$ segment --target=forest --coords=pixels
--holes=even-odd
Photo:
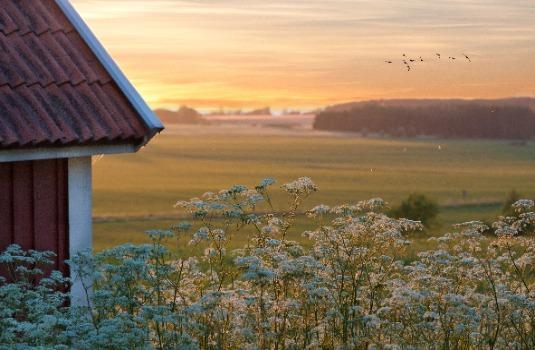
[[[460,139],[504,139],[527,140],[535,138],[535,112],[527,106],[519,106],[503,105],[497,106],[476,103],[450,104],[442,103],[412,106],[408,105],[393,105],[370,102],[355,105],[345,109],[328,108],[317,115],[314,124],[314,129],[335,131],[354,132],[370,136],[417,137],[430,137]]]

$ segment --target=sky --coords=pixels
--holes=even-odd
[[[70,0],[75,7],[152,108],[175,108],[183,104],[201,109],[248,109],[260,107],[310,109],[348,101],[390,98],[483,98],[535,96],[535,1],[529,0],[305,0]],[[414,60],[421,56],[425,62],[415,62],[409,73],[402,62],[404,53]],[[471,63],[462,57],[463,52],[471,58]],[[441,53],[442,59],[438,59],[434,53]],[[448,56],[456,57],[455,63]]]

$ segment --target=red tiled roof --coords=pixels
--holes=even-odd
[[[90,145],[99,144],[141,143],[150,131],[139,114],[83,39],[58,6],[54,0],[0,0],[0,149],[45,146]]]

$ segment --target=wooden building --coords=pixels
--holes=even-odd
[[[56,268],[69,273],[63,261],[78,250],[92,248],[92,210],[91,155],[136,152],[164,127],[126,78],[67,0],[0,0],[0,250],[15,242],[25,249],[49,250],[57,253]],[[76,294],[79,286],[75,284],[72,290]]]

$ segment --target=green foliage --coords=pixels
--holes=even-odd
[[[390,215],[397,218],[406,218],[419,221],[427,227],[429,227],[435,220],[439,212],[438,204],[423,194],[413,193],[398,206],[394,208],[390,211]]]
[[[258,210],[273,205],[273,179],[266,179],[253,188],[239,185],[176,203],[176,207],[189,215],[190,221],[179,222],[167,230],[154,230],[146,232],[152,244],[119,246],[94,255],[86,252],[74,256],[70,262],[74,275],[88,292],[86,306],[64,307],[65,296],[60,289],[68,282],[56,273],[35,283],[42,274],[39,266],[50,261],[50,253],[24,252],[14,245],[0,255],[0,264],[9,269],[13,283],[0,281],[0,349],[316,349],[531,349],[535,347],[534,281],[535,241],[523,235],[525,227],[535,224],[535,203],[527,199],[514,202],[515,218],[501,218],[492,225],[493,238],[480,234],[490,229],[478,221],[458,225],[455,232],[432,240],[430,249],[421,252],[415,261],[404,262],[403,257],[411,242],[406,237],[407,233],[423,229],[420,223],[407,219],[394,219],[383,214],[386,203],[379,198],[335,206],[319,205],[305,211],[302,204],[319,189],[308,177],[281,186],[288,203],[286,210]],[[315,228],[301,233],[311,242],[308,248],[290,239],[295,226],[296,213],[304,211]],[[168,248],[185,241],[199,249],[195,256],[185,257]],[[236,250],[231,247],[236,235],[247,227],[251,228],[247,243]]]
[[[62,292],[70,282],[58,272],[54,272],[48,276],[44,276],[43,268],[51,264],[54,254],[49,252],[23,251],[18,245],[12,245],[0,254],[0,271],[6,272],[5,278],[0,277],[0,349],[67,349],[69,335],[65,332],[69,321],[65,316],[68,312],[65,306],[67,295]]]

